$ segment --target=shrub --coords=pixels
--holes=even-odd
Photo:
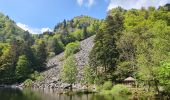
[[[104,83],[105,82],[104,79],[106,78],[102,77],[104,76],[98,75],[94,77],[94,82],[96,85],[100,85]]]
[[[111,90],[113,85],[112,86],[112,82],[110,81],[106,81],[103,85],[103,89],[106,90]]]
[[[78,42],[71,42],[73,43],[69,43],[66,47],[64,54],[65,59],[66,58],[73,54],[78,53],[76,52],[80,51],[80,43]]]
[[[35,71],[32,75],[31,73],[31,79],[34,80],[40,81],[44,78],[43,77],[39,72]]]
[[[33,83],[34,82],[30,79],[26,79],[28,80],[25,80],[23,84],[24,84],[24,87],[30,87]]]
[[[115,85],[112,89],[111,92],[114,94],[118,94],[127,95],[131,94],[130,90],[125,86],[123,85],[117,84],[119,85]]]
[[[101,91],[102,89],[102,85],[97,85],[96,88],[97,91]]]
[[[49,52],[48,57],[51,58],[55,56],[55,52]]]
[[[63,56],[59,58],[59,61],[64,61],[65,60]]]
[[[83,33],[81,29],[76,29],[75,31],[70,34],[74,37],[79,41],[83,39]]]

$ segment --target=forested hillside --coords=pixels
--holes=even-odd
[[[158,93],[160,92],[160,87],[162,88],[161,92],[169,93],[170,85],[170,45],[170,6],[168,4],[157,9],[153,7],[137,9],[126,10],[120,7],[110,10],[104,20],[100,20],[86,16],[79,16],[69,20],[65,20],[62,22],[57,24],[52,32],[48,31],[38,35],[33,35],[28,32],[23,30],[16,26],[15,22],[13,21],[7,16],[0,14],[0,80],[0,84],[8,84],[21,83],[24,81],[25,86],[31,86],[32,81],[38,81],[43,80],[44,85],[49,82],[45,82],[46,78],[50,81],[49,79],[57,77],[58,82],[73,84],[76,83],[102,85],[106,83],[106,85],[114,83],[116,84],[122,82],[126,78],[130,76],[135,78],[139,88],[147,88],[147,91],[154,91]],[[94,45],[93,47],[92,41],[93,37],[88,39],[90,44],[88,47],[87,43],[79,42],[95,34]],[[46,62],[53,60],[50,68],[46,63]],[[42,77],[40,72],[47,74]],[[89,59],[87,59],[86,55],[89,55]],[[56,66],[61,67],[58,70]],[[55,60],[56,62],[59,65],[55,65]],[[58,58],[61,54],[62,58]],[[63,65],[59,63],[63,61]],[[57,72],[53,76],[53,72]],[[49,73],[52,69],[52,73]],[[87,50],[88,52],[82,51]]]
[[[14,21],[12,21],[9,17],[2,14],[0,14],[0,33],[1,37],[0,42],[0,84],[7,84],[18,83],[23,81],[29,77],[34,71],[40,71],[45,65],[47,56],[45,46],[45,42],[41,40],[35,40],[32,35],[28,32],[23,30],[16,25]]]
[[[58,54],[64,51],[65,47],[67,44],[72,42],[79,41],[83,40],[95,34],[98,29],[101,22],[100,20],[86,16],[79,16],[69,20],[64,20],[63,22],[59,23],[54,27],[54,31],[52,32],[44,32],[42,37],[41,38],[46,41],[47,41],[47,51],[48,51],[50,56],[55,55],[53,54]]]
[[[23,82],[24,80],[29,78],[33,80],[35,80],[40,77],[41,77],[39,73],[40,72],[46,69],[46,63],[47,59],[56,55],[64,51],[67,44],[75,41],[79,41],[87,38],[90,36],[94,35],[99,26],[100,21],[94,18],[93,18],[86,16],[82,16],[76,17],[69,21],[64,20],[62,23],[59,23],[55,26],[54,31],[50,32],[50,31],[45,32],[42,34],[37,34],[33,35],[28,32],[23,30],[16,25],[14,21],[12,21],[9,17],[2,14],[0,14],[0,76],[0,84],[11,84]]]
[[[1,12],[0,14],[0,42],[10,42],[12,38],[23,39],[24,34],[27,34],[25,33],[24,32],[24,31],[16,25],[14,21],[9,18],[10,17],[3,15]]]
[[[149,7],[148,9],[143,8],[139,10],[135,9],[125,10],[121,8],[117,8],[110,11],[109,12],[105,20],[100,27],[96,35],[94,42],[94,46],[90,54],[89,66],[90,66],[92,70],[90,77],[94,76],[92,80],[98,84],[102,84],[106,81],[119,82],[123,82],[125,78],[130,77],[128,76],[134,77],[137,81],[139,87],[143,87],[150,91],[154,91],[159,94],[160,90],[160,87],[162,87],[164,91],[169,92],[170,82],[169,80],[170,76],[169,72],[170,64],[170,13],[169,6],[167,5],[157,9],[153,7]]]

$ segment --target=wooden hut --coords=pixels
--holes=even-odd
[[[124,82],[125,85],[131,86],[135,85],[135,81],[136,81],[133,77],[129,77],[125,79]]]

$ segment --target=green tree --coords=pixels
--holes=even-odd
[[[47,44],[47,51],[50,52],[54,52],[56,55],[62,52],[63,51],[63,47],[60,46],[62,45],[60,45],[58,40],[55,38],[49,38]]]
[[[87,28],[88,27],[83,27],[83,39],[86,39],[88,37]]]
[[[160,85],[163,86],[164,91],[169,94],[170,92],[169,93],[170,85],[170,79],[169,81],[170,73],[170,63],[165,61],[166,62],[161,62],[160,67],[156,69],[157,76],[159,80]]]
[[[12,66],[15,67],[18,60],[19,56],[21,53],[21,43],[22,45],[21,41],[20,41],[15,38],[13,38],[11,44],[10,54],[12,58]]]
[[[87,84],[88,85],[89,84],[93,84],[94,82],[95,76],[93,72],[93,69],[91,67],[87,66],[86,65],[83,69],[83,82]]]
[[[158,89],[159,83],[159,79],[157,78],[157,74],[155,70],[155,69],[159,68],[160,64],[161,61],[165,61],[169,59],[169,33],[169,27],[168,27],[166,22],[162,21],[156,21],[153,27],[145,33],[141,39],[140,37],[140,43],[137,47],[136,55],[137,65],[140,66],[139,69],[139,74],[142,76],[140,77],[146,81],[150,87],[151,85],[155,87],[155,92],[156,90],[159,94],[159,87]],[[149,82],[152,81],[152,84]]]
[[[12,61],[12,56],[10,54],[10,46],[9,48],[5,50],[0,58],[0,83],[9,84],[15,81],[15,66],[13,66]]]
[[[29,61],[26,57],[25,55],[21,55],[20,57],[19,55],[19,59],[16,66],[16,73],[17,79],[18,79],[21,80],[19,79],[23,80],[29,77],[29,75],[31,72],[31,65]]]
[[[36,70],[40,71],[44,69],[46,65],[47,56],[49,56],[47,54],[46,45],[44,41],[42,40],[38,40],[40,41],[36,41],[38,42],[35,47],[35,51],[36,65],[35,70]]]
[[[107,16],[106,20],[104,21],[96,35],[94,42],[95,43],[93,48],[91,52],[89,57],[90,61],[90,66],[99,67],[101,67],[103,69],[101,73],[104,73],[106,78],[105,79],[109,78],[108,77],[112,78],[111,77],[106,75],[110,75],[107,73],[112,73],[112,71],[116,68],[116,64],[118,57],[119,59],[119,54],[117,49],[116,42],[119,38],[119,36],[123,28],[123,17],[122,12],[116,9],[115,8],[116,12],[112,13],[112,15]],[[95,69],[99,69],[101,68],[97,68]]]
[[[76,83],[77,75],[77,69],[76,62],[74,56],[71,56],[67,58],[64,62],[64,64],[61,70],[61,80],[64,82],[71,84],[71,91],[72,89],[72,85],[75,81]]]
[[[80,49],[80,43],[78,42],[71,42],[73,43],[69,43],[66,47],[64,54],[65,59],[66,58],[73,54],[77,53]]]
[[[75,31],[70,34],[73,36],[79,41],[83,39],[82,33],[83,33],[81,29],[76,29]]]

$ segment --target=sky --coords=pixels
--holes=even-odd
[[[142,7],[146,7],[153,6],[158,7],[167,3],[170,3],[170,0],[0,0],[0,12],[4,13],[4,14],[9,16],[12,20],[14,20],[18,26],[25,30],[28,30],[31,34],[41,33],[48,30],[52,30],[56,24],[63,21],[64,19],[69,20],[76,16],[83,15],[87,15],[95,18],[102,19],[106,17],[107,11],[113,8],[120,6],[126,9],[129,9],[134,8],[139,9]]]

